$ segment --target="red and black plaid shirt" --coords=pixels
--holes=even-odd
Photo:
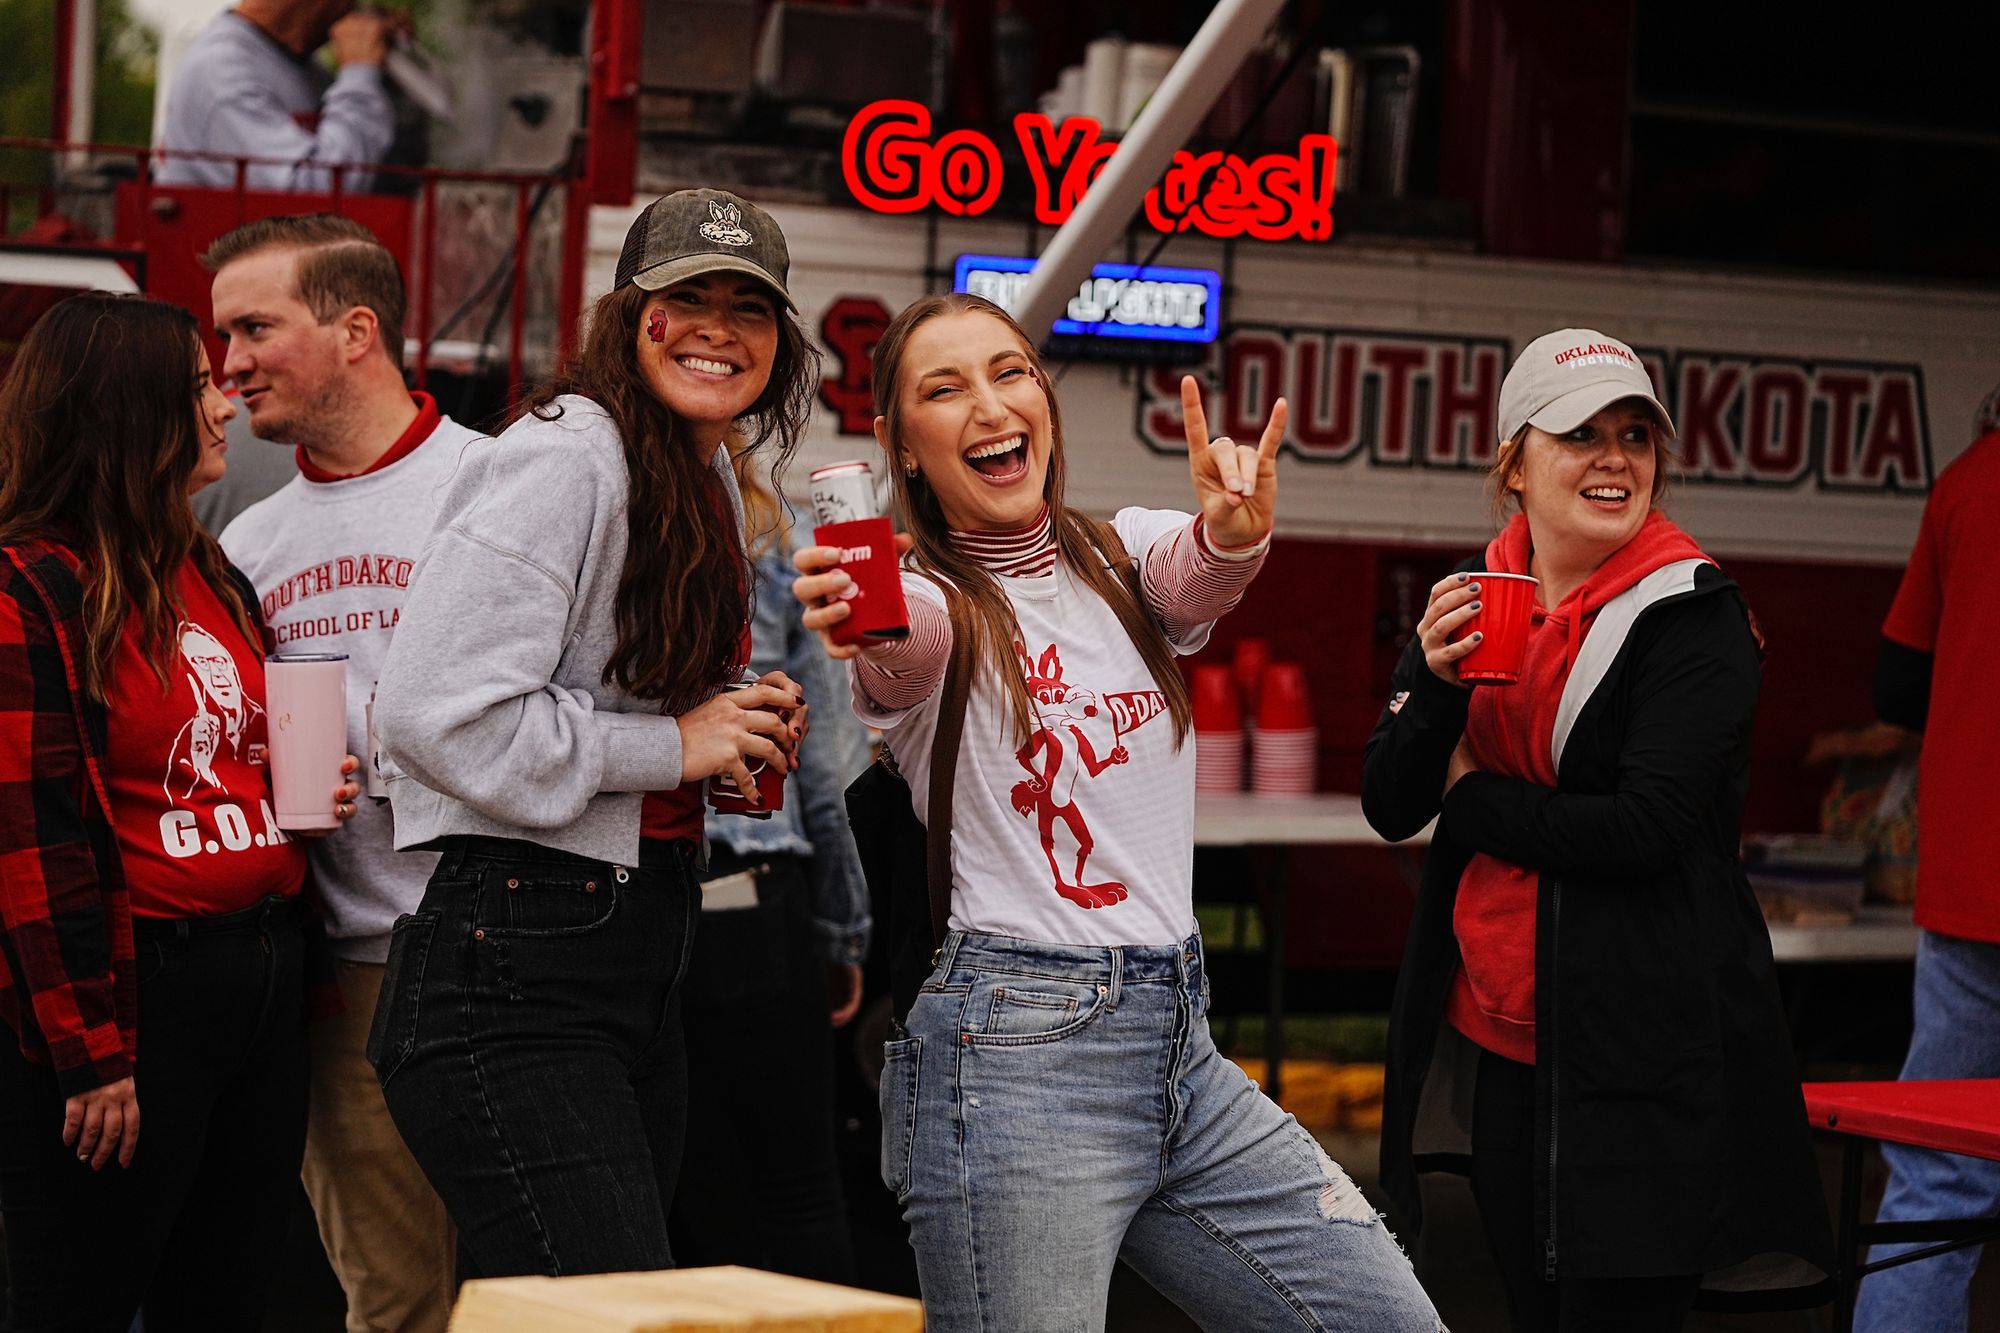
[[[107,732],[106,710],[82,691],[83,589],[74,552],[43,541],[6,548],[0,570],[0,1018],[13,1028],[25,1057],[54,1068],[64,1095],[73,1095],[130,1075],[136,1052],[137,990],[131,915],[102,768]]]
[[[55,542],[29,541],[4,549],[0,566],[0,1019],[13,1029],[25,1058],[54,1069],[66,1097],[131,1075],[137,1052],[138,993],[130,904],[103,772],[108,733],[107,711],[82,690],[84,592],[78,555]],[[318,915],[310,912],[305,923],[308,1014],[322,1016],[343,1008]],[[261,639],[264,632],[253,587],[231,566],[227,572]]]

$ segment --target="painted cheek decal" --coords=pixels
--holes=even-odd
[[[665,341],[665,319],[663,310],[656,308],[649,313],[646,329],[646,333],[649,339],[657,344]]]

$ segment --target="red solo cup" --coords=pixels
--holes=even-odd
[[[854,581],[843,597],[850,607],[850,616],[831,628],[831,639],[839,644],[900,639],[908,636],[908,616],[901,583],[901,573],[893,526],[886,516],[819,525],[814,531],[817,544],[841,548],[840,568]]]
[[[707,780],[707,797],[709,806],[719,813],[740,814],[755,817],[768,817],[770,813],[783,808],[786,775],[760,758],[751,758],[745,763],[754,780],[761,804],[753,805],[747,801],[732,779],[726,775],[715,775]]]
[[[1290,731],[1314,726],[1313,711],[1303,666],[1297,663],[1275,661],[1266,667],[1259,685],[1256,719],[1257,731]]]
[[[1239,730],[1217,731],[1196,730],[1195,790],[1200,793],[1231,793],[1243,789],[1244,734]]]
[[[1232,669],[1237,687],[1241,693],[1247,711],[1253,718],[1256,713],[1259,687],[1264,671],[1271,661],[1269,641],[1258,636],[1237,640],[1233,650]]]
[[[1483,636],[1481,643],[1459,660],[1458,675],[1463,682],[1511,685],[1519,681],[1539,581],[1531,576],[1481,571],[1471,576],[1480,583],[1482,609],[1460,630],[1460,637],[1478,630]]]
[[[785,775],[757,756],[745,756],[745,766],[753,778],[760,798],[760,804],[750,804],[728,773],[713,775],[704,783],[708,804],[719,813],[741,814],[754,818],[768,818],[771,812],[783,808]],[[759,685],[762,679],[746,668],[731,689],[739,690]],[[788,707],[774,710],[785,724],[789,725],[792,712]]]
[[[1196,665],[1193,669],[1191,696],[1193,729],[1199,732],[1235,732],[1241,729],[1241,714],[1236,682],[1229,669],[1218,665]]]
[[[1232,669],[1243,707],[1246,729],[1254,732],[1257,722],[1260,687],[1263,675],[1270,663],[1270,642],[1264,638],[1252,637],[1237,641],[1233,651]]]
[[[1251,789],[1257,793],[1269,795],[1310,794],[1315,790],[1317,773],[1317,733],[1312,727],[1286,732],[1259,730],[1252,748]]]

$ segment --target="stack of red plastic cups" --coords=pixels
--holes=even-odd
[[[1271,660],[1268,640],[1257,637],[1239,639],[1233,648],[1232,669],[1233,677],[1241,699],[1246,739],[1254,734],[1261,680]]]
[[[1279,662],[1265,667],[1257,694],[1256,728],[1251,740],[1251,786],[1256,793],[1267,795],[1302,795],[1314,792],[1316,785],[1317,735],[1304,668],[1300,664]]]
[[[1237,683],[1229,667],[1201,665],[1192,668],[1192,716],[1196,747],[1196,792],[1209,794],[1239,792],[1243,789],[1245,740]]]

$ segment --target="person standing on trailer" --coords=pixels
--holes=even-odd
[[[238,183],[238,158],[267,159],[248,166],[243,179],[248,190],[327,191],[333,184],[328,164],[375,164],[389,152],[395,135],[395,113],[381,71],[396,20],[375,9],[358,9],[354,0],[247,0],[215,17],[189,47],[176,68],[154,144],[165,151],[155,173],[156,184],[229,189]],[[339,72],[330,79],[316,62],[315,54],[330,41]],[[370,187],[370,172],[345,172],[341,188],[357,192]]]

